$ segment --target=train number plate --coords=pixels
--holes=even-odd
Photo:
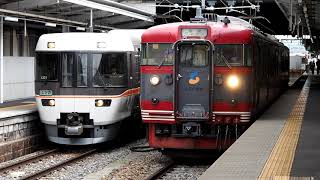
[[[45,96],[51,96],[52,94],[52,90],[40,90],[40,95]]]

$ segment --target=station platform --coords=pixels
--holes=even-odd
[[[301,79],[296,83],[305,83],[302,89],[295,85],[285,92],[269,109],[249,127],[247,131],[228,149],[224,153],[222,156],[201,175],[200,180],[215,179],[220,180],[235,180],[239,179],[248,180],[254,179],[271,180],[283,180],[287,179],[300,180],[307,180],[320,179],[320,144],[318,141],[320,138],[320,113],[319,109],[320,101],[320,76],[314,75],[308,75]]]
[[[37,109],[34,98],[32,99],[26,99],[17,101],[7,102],[0,105],[0,163],[28,154],[37,150],[40,146],[44,144],[43,128],[40,123],[38,114]]]
[[[28,114],[32,113],[37,112],[37,108],[36,106],[35,99],[34,98],[30,98],[28,99],[18,100],[16,101],[6,102],[2,104],[0,104],[0,119],[6,118]]]

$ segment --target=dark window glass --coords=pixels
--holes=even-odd
[[[75,56],[75,54],[71,53],[63,53],[62,56],[62,87],[72,87],[73,77],[73,67]]]
[[[172,49],[172,44],[163,44],[153,43],[151,44],[147,44],[143,45],[142,52],[142,59],[141,64],[144,65],[173,65],[174,57],[174,49]]]
[[[36,78],[37,80],[46,81],[58,80],[58,70],[59,54],[57,53],[38,53],[36,57]]]
[[[86,54],[77,54],[77,86],[80,87],[86,87],[87,85],[87,61],[88,55]]]
[[[180,49],[180,64],[184,66],[207,66],[208,62],[208,46],[206,45],[192,45],[194,46],[188,45],[182,45]]]
[[[126,54],[122,53],[107,53],[103,54],[93,54],[93,85],[97,87],[122,87],[127,86],[127,78],[126,74],[127,70],[126,65]]]
[[[215,54],[216,60],[215,64],[218,66],[229,66],[227,65],[234,66],[242,66],[243,64],[243,45],[216,45],[215,48]]]
[[[245,45],[244,48],[245,49],[244,54],[244,59],[246,63],[247,66],[252,66],[252,62],[253,54],[252,46],[250,45]]]

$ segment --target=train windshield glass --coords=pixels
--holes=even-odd
[[[77,65],[77,86],[80,87],[86,87],[88,85],[87,82],[87,67],[88,65],[87,60],[88,58],[88,54],[77,54],[77,60],[78,58]]]
[[[96,87],[123,87],[127,85],[126,66],[126,54],[124,53],[108,53],[98,54],[98,53],[92,55],[93,59],[93,85]]]
[[[244,65],[243,60],[243,50],[244,46],[242,45],[216,45],[215,47],[215,51],[214,53],[216,57],[216,63],[214,63],[218,66],[240,66]]]
[[[57,81],[58,79],[58,66],[59,54],[53,53],[37,53],[36,60],[36,80],[43,81]]]
[[[143,45],[142,50],[142,59],[141,64],[144,65],[173,65],[174,55],[174,49],[172,48],[172,44],[164,44],[154,43],[151,43]]]
[[[73,81],[73,67],[75,56],[75,54],[73,53],[64,53],[61,55],[62,61],[62,87],[72,87]]]
[[[180,61],[181,65],[186,66],[206,66],[208,63],[208,46],[206,45],[183,45],[181,46],[180,57]]]

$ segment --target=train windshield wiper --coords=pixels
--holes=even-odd
[[[222,53],[221,55],[222,59],[226,65],[227,65],[229,69],[232,69],[230,64],[229,64],[227,59],[226,58]]]
[[[164,64],[165,60],[165,58],[159,63],[158,68],[159,68]]]
[[[97,70],[98,76],[100,78],[97,78],[101,81],[99,82],[102,82],[104,88],[108,87],[106,81],[105,83],[104,79],[99,71],[100,70]]]

